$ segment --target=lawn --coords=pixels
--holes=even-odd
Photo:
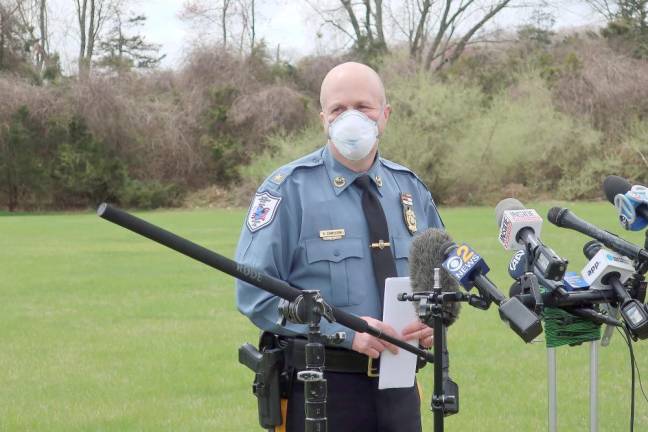
[[[237,362],[237,348],[246,341],[255,342],[259,332],[235,308],[233,279],[101,219],[92,213],[0,216],[0,430],[59,431],[147,431],[151,430],[198,431],[258,431],[255,399],[251,394],[252,373]],[[545,431],[547,419],[546,350],[543,343],[525,344],[500,321],[495,307],[486,312],[464,307],[459,321],[450,328],[451,375],[461,388],[460,413],[446,420],[446,431]],[[139,216],[223,254],[232,257],[244,214],[244,210],[146,211]],[[468,242],[489,261],[492,279],[506,292],[511,282],[505,270],[510,254],[499,246],[492,207],[442,209],[443,219],[455,240]],[[600,431],[629,430],[630,371],[628,350],[616,334],[611,345],[600,352]],[[559,404],[559,429],[565,431],[588,431],[589,347],[583,346],[558,350]],[[570,270],[580,270],[585,262],[580,248],[589,239],[575,232],[558,228],[545,222],[542,239],[570,261]],[[584,203],[568,206],[582,217],[642,245],[644,235],[623,233],[616,223],[614,208],[606,203]],[[424,430],[432,430],[432,414],[427,410],[432,388],[432,367],[427,367],[418,377],[424,388]],[[635,343],[635,352],[648,389],[648,340]],[[638,390],[636,431],[648,431],[648,405]],[[535,207],[543,216],[554,203],[540,203]]]

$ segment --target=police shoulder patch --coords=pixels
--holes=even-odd
[[[269,193],[264,191],[265,192],[257,192],[251,205],[247,217],[246,222],[247,226],[251,232],[255,232],[268,225],[273,221],[282,198],[274,196]]]

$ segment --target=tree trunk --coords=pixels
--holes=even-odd
[[[436,52],[448,27],[447,20],[451,6],[452,0],[446,0],[446,3],[442,17],[439,23],[439,28],[436,35],[434,40],[430,48],[426,57],[425,64],[425,70],[430,70],[432,61],[433,61],[436,55]]]
[[[85,75],[85,62],[86,40],[86,22],[87,4],[87,0],[82,0],[82,3],[79,3],[79,0],[76,0],[77,8],[77,13],[79,25],[80,41],[79,57],[78,64],[79,71],[79,76]]]
[[[371,0],[364,0],[365,10],[365,30],[368,43],[368,47],[370,48],[374,45],[373,31],[371,27]]]
[[[383,15],[382,0],[375,0],[375,13],[374,18],[376,29],[376,36],[381,49],[387,50],[387,45],[384,34],[383,21]]]
[[[90,13],[90,22],[88,30],[88,34],[86,50],[86,56],[88,69],[90,69],[90,63],[92,59],[94,50],[96,31],[95,29],[98,24],[97,21],[98,19],[96,15],[96,0],[90,0],[91,4]]]
[[[431,5],[431,0],[424,0],[421,10],[421,14],[418,21],[415,32],[414,37],[411,41],[410,48],[410,57],[418,62],[421,58],[424,45],[425,36],[426,32],[426,26],[428,15]]]
[[[251,51],[254,50],[255,44],[256,29],[255,28],[255,0],[251,0]]]
[[[4,11],[0,8],[0,70],[4,69],[5,46],[5,26],[6,24]]]
[[[448,60],[448,63],[452,64],[459,58],[465,49],[467,44],[477,31],[481,28],[500,11],[507,6],[510,0],[504,0],[496,6],[487,14],[464,35],[454,49]],[[441,68],[444,64],[440,64],[437,70]]]
[[[46,8],[47,2],[46,0],[39,0],[40,9],[39,12],[39,22],[40,38],[41,52],[38,59],[38,69],[42,72],[43,65],[49,54],[48,38],[47,31],[47,6]]]
[[[346,11],[348,15],[356,36],[356,42],[361,43],[363,36],[360,27],[359,23],[352,8],[350,0],[340,0]]]
[[[223,0],[223,5],[221,19],[222,30],[223,46],[226,50],[227,46],[227,14],[230,4],[230,0]]]

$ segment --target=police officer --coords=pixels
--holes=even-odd
[[[318,289],[331,305],[361,317],[387,334],[406,340],[418,339],[421,346],[432,347],[433,330],[418,321],[409,324],[400,335],[388,324],[381,322],[384,282],[384,277],[408,275],[408,253],[412,236],[429,227],[443,227],[430,192],[424,184],[407,168],[379,157],[378,141],[386,126],[391,112],[380,77],[366,65],[351,62],[338,65],[329,72],[323,81],[320,96],[321,110],[320,117],[329,141],[324,147],[278,169],[259,187],[247,214],[238,245],[236,259],[302,289]],[[347,335],[340,348],[327,347],[325,376],[328,381],[327,411],[329,431],[420,431],[420,400],[416,388],[378,390],[374,360],[386,349],[396,353],[397,347],[364,333],[357,333],[338,324],[321,320],[321,332],[327,336],[341,331]],[[283,323],[278,311],[279,298],[241,281],[237,281],[237,302],[239,310],[261,329],[282,336],[298,354],[298,343],[307,330],[305,325]],[[289,392],[285,426],[287,431],[301,431],[304,426],[303,384],[294,379]],[[293,367],[299,370],[300,356],[295,353]]]

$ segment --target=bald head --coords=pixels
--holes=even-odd
[[[320,100],[322,111],[326,111],[327,103],[329,103],[332,96],[354,90],[358,90],[366,93],[366,97],[374,99],[383,107],[386,103],[386,97],[384,87],[382,81],[379,76],[373,69],[366,65],[355,62],[347,62],[336,66],[327,73],[321,85]]]

